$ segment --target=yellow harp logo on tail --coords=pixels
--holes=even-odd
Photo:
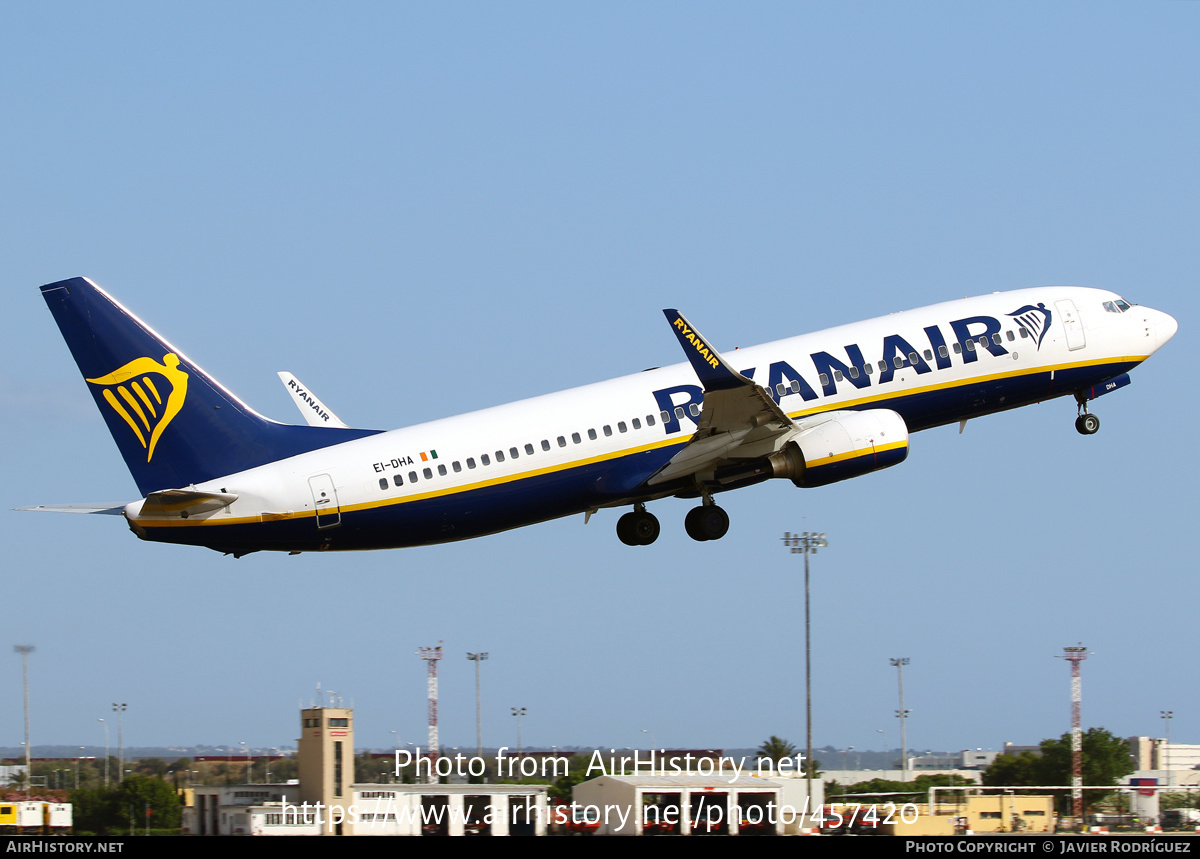
[[[106,401],[129,426],[147,451],[147,463],[152,459],[156,445],[162,433],[182,408],[186,395],[188,374],[178,368],[179,358],[173,353],[167,353],[161,364],[148,357],[138,358],[107,375],[85,381],[104,387],[102,392]],[[155,376],[160,380],[156,385]]]

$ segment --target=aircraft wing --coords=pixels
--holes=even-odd
[[[704,398],[697,430],[688,444],[648,481],[652,485],[714,469],[718,463],[730,460],[759,458],[774,453],[781,439],[795,434],[799,429],[767,393],[750,379],[735,371],[679,311],[665,308],[664,312],[704,389]]]

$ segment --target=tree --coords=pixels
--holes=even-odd
[[[1030,751],[1024,751],[1019,754],[1000,754],[994,760],[982,773],[982,784],[992,786],[1036,786],[1051,783],[1043,773],[1045,767],[1041,754]]]
[[[793,758],[797,756],[798,751],[793,743],[772,734],[767,740],[759,746],[757,753],[760,759],[766,759],[775,764],[784,758]]]
[[[1057,739],[1046,739],[1041,742],[1039,754],[1027,751],[1017,755],[1000,755],[982,774],[983,785],[1034,786],[1066,786],[1071,784],[1072,765],[1071,736],[1068,732]],[[1134,771],[1127,743],[1103,728],[1089,728],[1082,736],[1082,780],[1084,785],[1113,785],[1123,776]],[[1093,790],[1085,792],[1085,805],[1090,806],[1106,797],[1108,793]],[[1067,795],[1065,791],[1060,791],[1059,796]]]
[[[1082,736],[1082,778],[1085,785],[1114,785],[1120,777],[1134,771],[1127,742],[1102,728],[1089,728]],[[1069,784],[1072,767],[1071,738],[1070,733],[1062,735],[1058,740],[1044,740],[1041,744],[1042,756],[1050,774],[1062,777],[1060,784]]]
[[[169,783],[157,778],[135,774],[127,777],[115,791],[115,803],[117,814],[132,828],[139,830],[147,826],[153,829],[178,829],[181,821],[181,802],[179,796]]]

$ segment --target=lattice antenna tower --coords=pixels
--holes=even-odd
[[[438,723],[438,695],[437,664],[443,657],[443,649],[440,641],[438,647],[422,647],[418,649],[417,655],[426,661],[427,667],[428,727],[428,746],[427,753],[431,765],[429,779],[432,784],[437,780],[434,774],[439,748]]]
[[[1072,758],[1072,812],[1076,820],[1082,820],[1083,809],[1082,796],[1082,740],[1081,717],[1081,664],[1088,656],[1087,649],[1081,643],[1077,646],[1064,648],[1064,658],[1071,663],[1072,738],[1071,742]]]

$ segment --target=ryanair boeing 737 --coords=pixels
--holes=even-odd
[[[40,289],[144,498],[116,507],[73,505],[24,509],[118,514],[141,539],[203,546],[237,556],[260,550],[297,552],[394,548],[462,540],[600,508],[632,508],[617,520],[617,535],[627,545],[649,545],[659,535],[659,522],[646,505],[667,496],[700,499],[683,522],[688,535],[699,541],[720,539],[730,521],[713,496],[778,477],[808,488],[857,477],[904,461],[910,433],[1059,397],[1075,398],[1077,431],[1090,436],[1100,425],[1088,402],[1129,383],[1128,373],[1173,337],[1178,323],[1166,313],[1130,304],[1108,291],[1076,287],[1034,288],[948,302],[736,351],[735,367],[677,310],[663,311],[689,362],[389,432],[349,428],[291,374],[280,374],[308,425],[284,425],[260,416],[91,281],[75,277]]]

